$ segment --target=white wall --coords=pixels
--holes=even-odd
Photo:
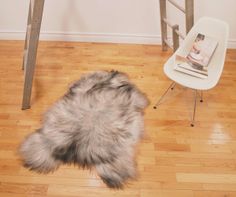
[[[141,43],[160,44],[160,33],[159,0],[45,0],[45,5],[40,39],[53,40],[85,41],[112,42]],[[29,0],[0,0],[0,39],[24,39],[26,26],[28,7]],[[225,20],[230,26],[230,32],[229,47],[236,48],[236,0],[195,0],[195,21],[202,16],[210,16]],[[171,6],[168,6],[168,16],[174,23],[177,22],[182,26],[181,30],[184,30],[184,15]],[[174,0],[183,5],[185,0]]]

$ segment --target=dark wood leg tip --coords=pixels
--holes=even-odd
[[[25,106],[21,108],[21,110],[25,110],[30,109],[30,106],[25,107]]]

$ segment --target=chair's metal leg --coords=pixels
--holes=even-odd
[[[159,104],[160,104],[162,100],[171,88],[172,90],[176,84],[174,83],[176,82],[172,82],[170,86],[168,88],[160,98],[156,104],[155,104],[153,108],[156,109]]]
[[[172,91],[176,85],[176,84],[175,82],[171,88]]]
[[[200,102],[203,102],[203,91],[201,89],[200,94]]]
[[[194,106],[193,113],[191,124],[192,128],[194,126],[195,114],[196,110],[196,106],[197,94],[197,90],[195,90]]]

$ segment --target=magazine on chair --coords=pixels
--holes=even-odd
[[[208,75],[208,65],[215,50],[217,46],[218,42],[212,38],[206,36],[200,33],[198,33],[190,50],[186,57],[180,56],[181,55],[176,55],[176,59],[175,70],[191,75],[196,77],[205,79]]]
[[[175,65],[174,69],[180,72],[200,78],[205,79],[208,77],[208,71],[207,67],[203,67],[203,66],[196,65],[187,60],[187,59],[180,56],[176,55]]]

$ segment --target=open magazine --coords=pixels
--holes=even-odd
[[[213,54],[217,46],[218,42],[212,38],[208,37],[207,36],[200,33],[198,33],[191,48],[189,52],[185,57],[178,55],[176,55],[176,59],[175,70],[191,75],[196,77],[205,79],[208,75],[208,65]]]
[[[206,79],[208,76],[208,69],[209,68],[194,64],[191,62],[186,58],[184,58],[178,55],[176,55],[175,67],[174,68],[175,70],[188,74],[199,78]]]

